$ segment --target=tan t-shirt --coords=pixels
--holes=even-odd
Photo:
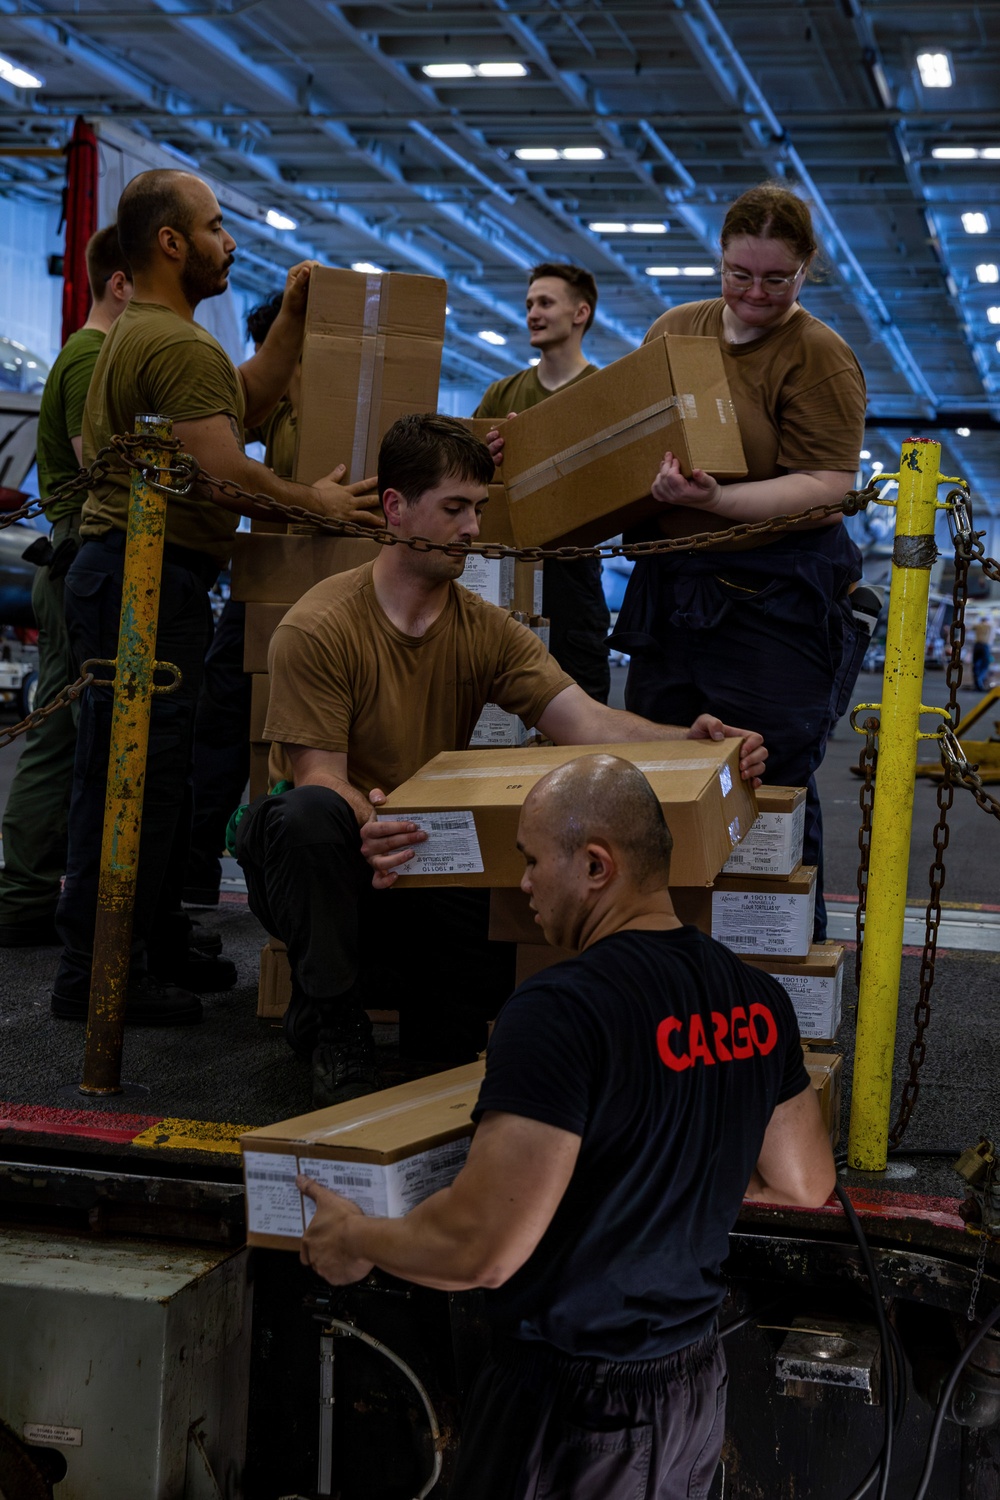
[[[442,750],[466,749],[485,702],[495,702],[533,726],[556,695],[574,684],[534,635],[505,612],[453,582],[444,611],[421,638],[400,633],[377,603],[370,564],[329,578],[310,589],[288,612],[273,634],[269,651],[270,695],[264,738],[272,742],[270,768],[271,782],[291,778],[289,762],[281,747],[289,743],[347,755],[349,782],[366,794],[375,787],[389,793]]]
[[[536,367],[529,367],[520,372],[492,383],[487,389],[474,414],[475,418],[506,418],[512,411],[519,412],[535,406],[556,392],[543,386],[539,379]],[[580,373],[557,390],[566,389],[595,372],[597,367],[589,364]]]
[[[86,467],[115,434],[133,434],[136,415],[157,414],[180,422],[224,414],[234,420],[242,441],[245,399],[240,375],[220,345],[207,331],[164,306],[132,300],[106,337],[91,380],[83,421],[83,458]],[[165,537],[169,543],[208,554],[224,564],[229,558],[239,516],[194,493],[168,500]],[[129,475],[113,476],[90,492],[83,508],[81,530],[83,537],[100,535],[112,528],[127,530]]]
[[[837,333],[799,307],[786,322],[746,344],[731,344],[725,336],[722,319],[724,300],[718,299],[673,307],[654,322],[644,341],[665,333],[716,337],[723,354],[725,371],[738,419],[750,480],[766,480],[791,470],[856,471],[863,442],[866,393],[864,377],[853,351]]]
[[[294,468],[297,436],[297,415],[288,397],[282,397],[272,413],[256,427],[246,431],[246,440],[259,442],[265,446],[264,464],[276,475],[285,478],[292,478]]]

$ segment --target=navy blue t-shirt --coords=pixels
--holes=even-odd
[[[583,1137],[577,1166],[552,1222],[532,1256],[506,1284],[486,1294],[491,1318],[498,1329],[522,1340],[546,1342],[572,1355],[612,1359],[653,1359],[683,1347],[708,1333],[726,1291],[720,1267],[774,1107],[809,1087],[794,1010],[782,986],[691,926],[669,931],[628,931],[609,936],[571,960],[550,967],[520,986],[504,1007],[494,1028],[475,1116],[498,1110],[550,1124]]]

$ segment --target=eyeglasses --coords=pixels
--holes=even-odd
[[[771,274],[760,277],[756,277],[744,271],[731,269],[723,263],[721,274],[727,285],[736,290],[744,291],[749,289],[758,282],[766,293],[777,295],[787,292],[805,267],[804,261],[795,272],[785,276]]]

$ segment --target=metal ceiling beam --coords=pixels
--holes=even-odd
[[[708,0],[673,0],[676,25],[725,97],[743,111],[750,138],[766,158],[792,168],[809,197],[826,247],[870,331],[886,348],[894,365],[916,396],[926,403],[928,416],[933,414],[936,402],[934,391],[914,358],[882,298],[866,274],[831,213],[809,171]]]

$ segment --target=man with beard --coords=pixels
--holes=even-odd
[[[115,434],[132,434],[137,414],[154,413],[173,420],[175,436],[207,473],[328,517],[378,524],[377,501],[361,502],[375,480],[342,487],[343,467],[309,487],[281,479],[243,454],[243,428],[264,421],[287,389],[300,354],[310,267],[306,262],[289,270],[281,310],[260,350],[238,369],[193,316],[200,301],[225,292],[236,247],[214,194],[205,182],[188,172],[155,170],[140,174],[126,186],[118,207],[119,240],[135,279],[133,301],[108,335],[94,371],[83,420],[83,458],[87,466]],[[190,768],[194,714],[212,627],[207,591],[229,558],[238,514],[269,516],[268,511],[197,486],[168,500],[155,656],[181,669],[178,689],[152,701],[126,1018],[131,1024],[179,1025],[201,1020],[200,991],[229,987],[236,980],[233,966],[190,950],[180,898],[190,827]],[[64,949],[51,1000],[54,1015],[75,1021],[87,1018],[112,707],[111,689],[94,685],[83,696],[70,819],[67,876],[56,919]],[[94,487],[83,507],[80,550],[65,580],[66,624],[76,661],[116,656],[131,475],[122,469]]]

